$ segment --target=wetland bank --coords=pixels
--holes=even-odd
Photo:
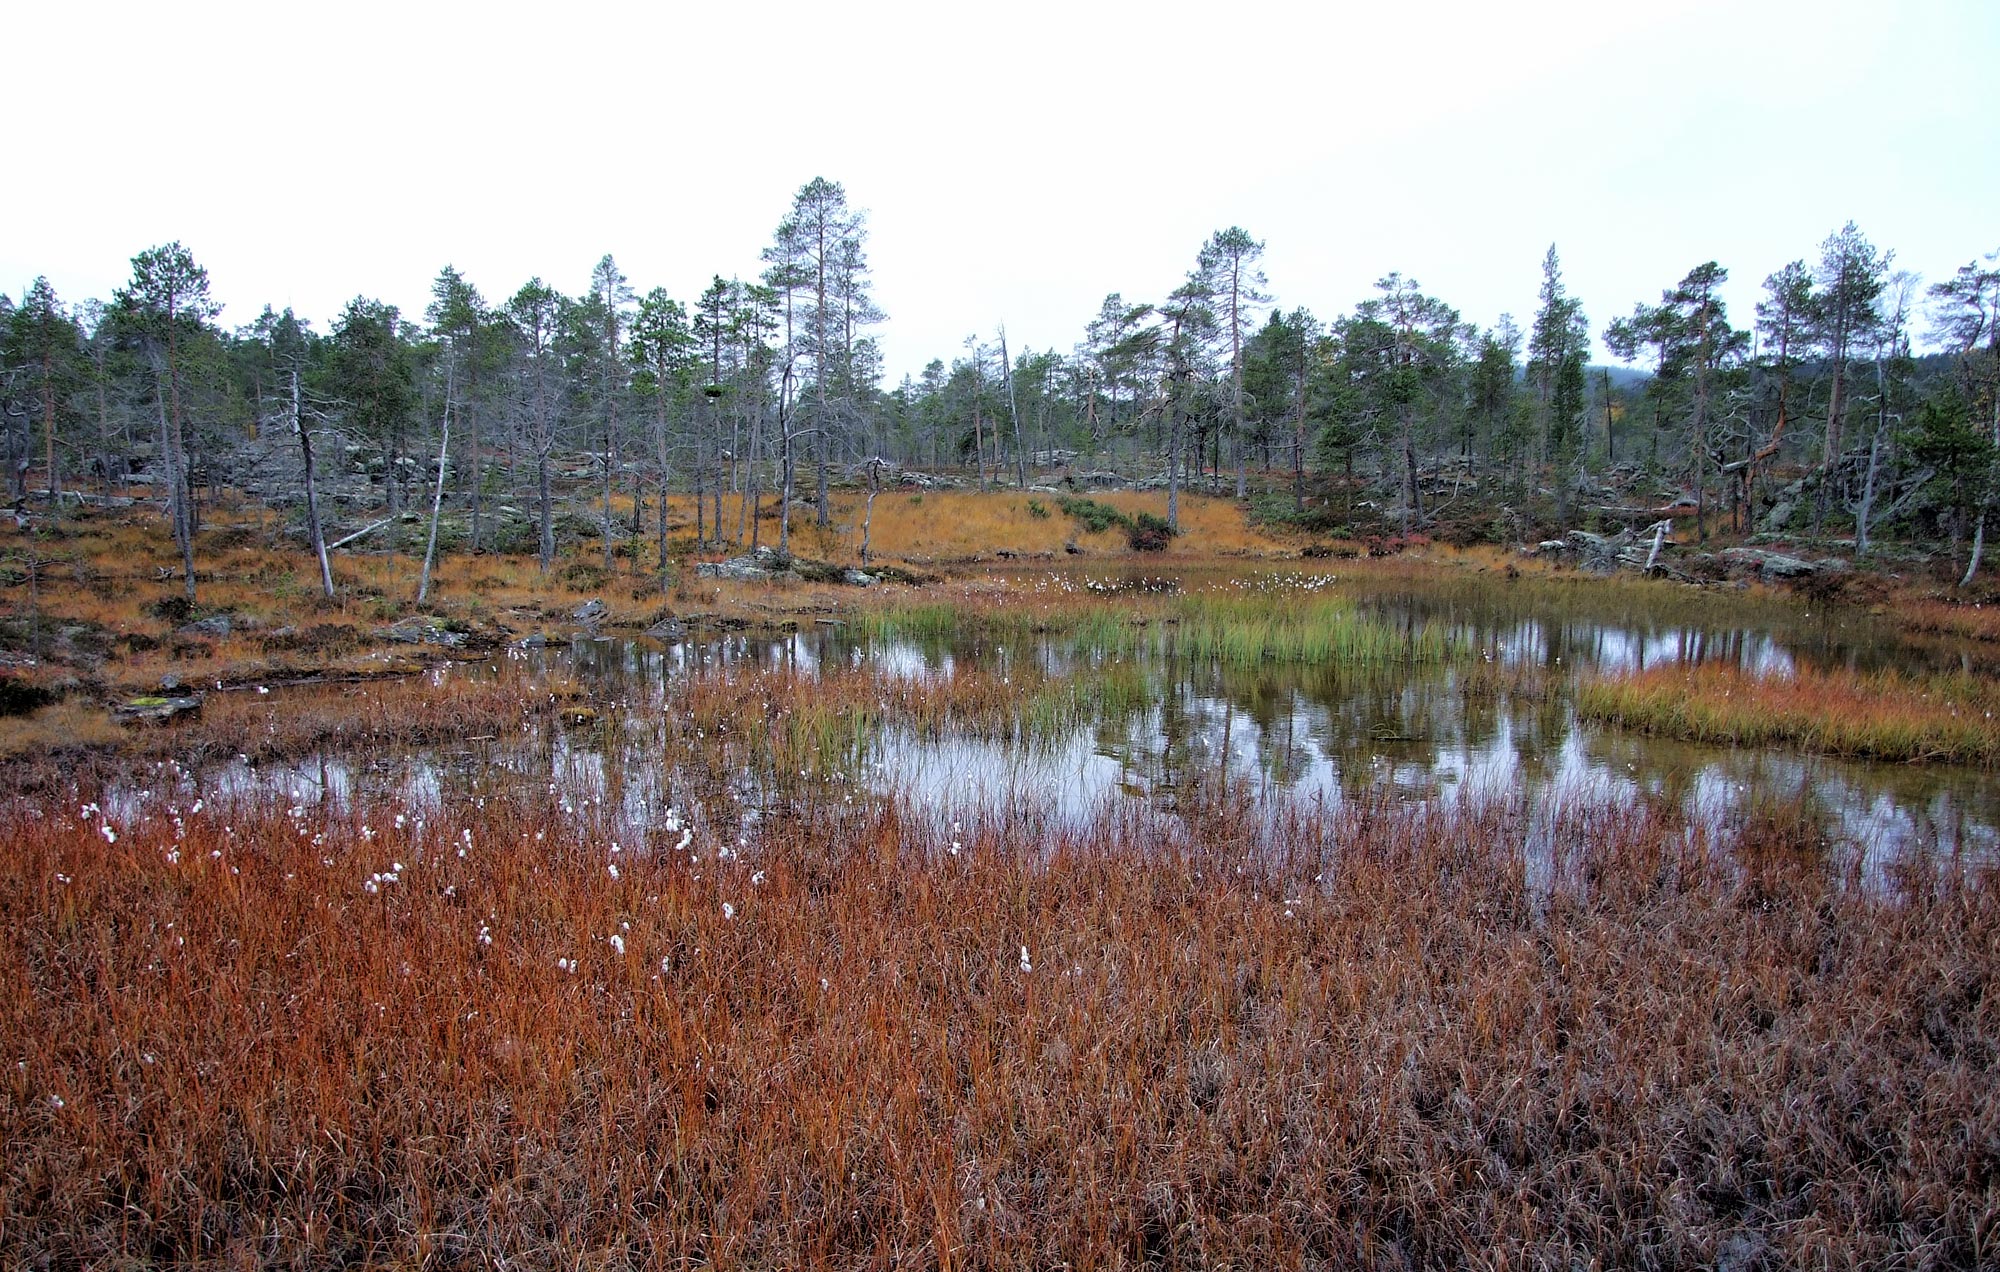
[[[981,568],[742,631],[552,633],[404,676],[211,691],[199,714],[52,773],[16,760],[0,865],[5,1057],[4,1249],[20,1265],[264,1263],[283,1266],[1442,1265],[1501,1248],[1534,1263],[1989,1266],[1996,1241],[1996,855],[1991,728],[1961,718],[1990,701],[1986,647],[1809,600],[1401,560]],[[1919,752],[1890,762],[1813,738],[1625,728],[1590,695],[1665,677],[1689,700],[1769,683],[1854,712],[1896,705]],[[808,587],[757,584],[739,602],[817,606]],[[1946,757],[1923,739],[1954,728],[1976,744]]]

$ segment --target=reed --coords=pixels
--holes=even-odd
[[[1761,676],[1726,667],[1707,665],[1691,668],[1664,666],[1625,676],[1595,678],[1578,686],[1577,709],[1583,718],[1643,732],[1703,742],[1748,746],[1790,746],[1840,756],[1913,763],[1936,762],[1989,766],[2000,762],[2000,686],[1990,679],[1964,675],[1918,676],[1806,670],[1787,676]]]
[[[1115,591],[1078,596],[1072,588],[1051,595],[1018,590],[998,595],[972,595],[956,603],[890,604],[857,616],[857,628],[869,639],[936,642],[956,632],[1003,643],[1047,638],[1077,656],[1176,655],[1241,667],[1278,663],[1439,663],[1462,656],[1469,650],[1442,625],[1397,626],[1364,611],[1343,595],[1314,591],[1232,589],[1191,591]]]

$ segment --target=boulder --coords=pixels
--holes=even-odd
[[[1731,547],[1719,553],[1720,558],[1734,567],[1774,579],[1793,579],[1807,577],[1819,572],[1825,565],[1801,558],[1767,550],[1745,547]]]
[[[151,695],[134,698],[112,709],[114,719],[123,724],[164,723],[183,716],[199,712],[203,701],[201,695]]]
[[[1581,530],[1570,530],[1565,537],[1565,549],[1575,554],[1580,565],[1593,570],[1609,571],[1618,567],[1620,555],[1633,544],[1633,536],[1627,529],[1612,537]]]
[[[231,621],[228,615],[214,615],[187,624],[177,629],[177,634],[191,636],[220,637],[228,636],[231,631]]]
[[[380,632],[383,639],[398,643],[432,645],[444,648],[456,649],[465,647],[468,642],[467,634],[449,627],[436,618],[424,616],[413,616],[401,620]]]
[[[594,626],[603,621],[608,615],[608,608],[601,599],[592,598],[576,608],[571,615],[573,621],[586,626]]]
[[[792,562],[789,555],[768,547],[760,546],[752,552],[718,562],[703,562],[696,565],[696,577],[744,581],[768,581],[791,573]]]

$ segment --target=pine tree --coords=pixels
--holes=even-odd
[[[1872,334],[1879,319],[1875,304],[1882,290],[1891,256],[1877,252],[1851,221],[1824,242],[1816,278],[1818,302],[1812,334],[1830,376],[1818,495],[1813,518],[1815,534],[1822,526],[1843,454],[1843,423],[1848,404],[1847,382],[1852,351]]]
[[[1558,520],[1567,520],[1580,477],[1583,454],[1583,417],[1586,408],[1584,370],[1589,351],[1588,328],[1580,303],[1566,294],[1562,284],[1558,254],[1553,242],[1545,255],[1538,310],[1529,341],[1528,377],[1539,407],[1543,460],[1553,471]]]
[[[74,319],[64,309],[47,277],[37,277],[7,320],[5,332],[5,364],[25,377],[43,433],[45,492],[54,512],[62,486],[58,461],[59,435],[66,434],[75,417],[72,398],[82,380],[81,334]],[[16,497],[25,492],[26,448],[16,469]]]
[[[1966,419],[1989,440],[1985,456],[1989,469],[1981,482],[1973,550],[1960,586],[1969,586],[1981,563],[1987,527],[2000,494],[2000,464],[2000,251],[1986,256],[1984,268],[1976,261],[1960,268],[1951,279],[1933,286],[1929,293],[1932,309],[1932,336],[1953,353],[1957,383]]]
[[[1236,461],[1236,495],[1239,500],[1246,496],[1246,455],[1248,449],[1244,432],[1243,373],[1243,344],[1249,338],[1256,310],[1271,299],[1261,288],[1268,282],[1258,265],[1265,247],[1238,226],[1213,233],[1198,255],[1198,271],[1205,276],[1223,338],[1228,342],[1231,389],[1231,433]]]
[[[667,493],[671,470],[671,441],[670,414],[689,397],[691,374],[698,361],[698,344],[684,308],[661,288],[654,288],[641,300],[632,327],[628,354],[638,374],[639,391],[653,404],[654,464],[658,496],[657,544],[662,592],[670,585],[667,545],[668,506]],[[697,543],[702,539],[702,502],[700,438],[694,438],[695,497],[697,512]]]
[[[118,297],[155,353],[163,353],[163,384],[156,396],[160,407],[161,454],[166,463],[170,514],[174,536],[183,557],[185,596],[191,606],[197,601],[192,539],[195,527],[187,447],[188,427],[184,412],[182,351],[190,336],[199,336],[221,308],[210,298],[208,274],[178,241],[147,250],[132,258],[133,277]]]

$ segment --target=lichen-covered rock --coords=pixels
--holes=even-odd
[[[1754,572],[1766,578],[1781,579],[1793,579],[1807,577],[1821,571],[1825,565],[1793,556],[1766,550],[1746,547],[1731,547],[1718,554],[1725,561],[1736,567]]]
[[[464,648],[468,642],[467,633],[452,628],[435,618],[423,616],[413,616],[401,620],[380,632],[383,638],[396,643],[429,645],[453,649]]]
[[[200,695],[153,695],[134,698],[113,709],[114,719],[123,724],[164,723],[183,716],[199,712],[203,699]]]
[[[696,577],[741,581],[767,581],[789,574],[792,568],[792,560],[789,554],[761,546],[751,552],[719,562],[703,562],[696,565]]]

